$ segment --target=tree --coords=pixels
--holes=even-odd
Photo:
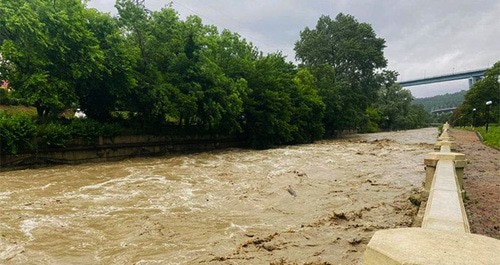
[[[133,46],[135,53],[139,58],[139,66],[142,71],[146,71],[151,57],[151,52],[147,49],[146,44],[149,37],[148,33],[151,29],[149,23],[150,17],[144,6],[131,0],[116,0],[115,6],[118,12],[118,21],[123,28],[125,33],[129,38],[130,42],[134,44]]]
[[[259,148],[264,148],[276,145],[293,142],[293,134],[297,131],[297,127],[291,124],[293,109],[290,96],[290,90],[293,85],[292,79],[294,72],[294,67],[291,63],[287,63],[281,54],[271,54],[258,58],[255,63],[255,69],[248,78],[248,83],[249,89],[248,94],[244,101],[244,118],[245,130],[250,145]]]
[[[383,87],[379,92],[378,101],[374,104],[382,116],[380,122],[381,127],[389,130],[398,129],[409,128],[405,124],[406,120],[405,120],[410,108],[411,102],[413,98],[410,91],[402,88],[399,84],[393,84],[387,87]]]
[[[102,68],[103,54],[99,49],[98,42],[88,28],[84,14],[85,8],[80,0],[43,1],[39,0],[29,0],[21,2],[13,0],[5,0],[0,3],[0,11],[2,15],[0,19],[0,51],[4,60],[8,62],[11,67],[8,78],[16,92],[37,108],[39,118],[48,116],[50,112],[61,110],[78,101],[74,88],[78,82],[90,78],[95,71]]]
[[[291,99],[293,106],[293,113],[291,123],[297,127],[297,130],[294,136],[294,141],[299,143],[310,142],[322,138],[325,131],[323,123],[323,119],[325,107],[321,97],[318,94],[315,77],[306,68],[302,68],[293,76],[294,89],[291,94]]]
[[[212,58],[216,64],[220,67],[226,76],[232,79],[248,78],[249,74],[254,71],[255,64],[253,63],[257,60],[259,53],[255,47],[250,43],[243,39],[237,33],[233,33],[225,29],[221,33],[217,40],[217,44],[212,46],[209,52],[212,52]]]
[[[317,65],[328,64],[335,68],[337,76],[347,79],[352,83],[359,82],[364,85],[369,83],[373,77],[375,69],[386,67],[387,63],[382,51],[385,47],[385,40],[381,38],[377,38],[373,30],[369,24],[365,23],[359,23],[354,17],[340,13],[336,17],[334,21],[328,16],[322,16],[318,21],[315,29],[310,29],[306,27],[300,34],[301,38],[295,45],[296,57],[306,65]]]
[[[307,66],[311,68],[317,79],[321,96],[326,105],[325,123],[328,132],[345,129],[361,127],[365,121],[365,111],[375,97],[380,86],[380,79],[376,72],[387,64],[383,54],[383,50],[385,46],[385,40],[377,37],[369,24],[358,22],[354,17],[340,13],[334,20],[327,16],[321,16],[314,29],[305,28],[300,34],[300,40],[295,43],[296,58]],[[332,77],[324,77],[331,73]]]
[[[158,129],[158,124],[165,125],[174,121],[188,125],[195,117],[197,110],[197,98],[200,94],[198,86],[190,81],[190,76],[193,72],[194,61],[187,57],[186,50],[188,39],[184,23],[180,21],[176,12],[170,8],[165,8],[151,13],[142,5],[130,0],[118,0],[116,4],[118,11],[118,20],[126,39],[129,51],[132,56],[134,75],[137,82],[136,86],[132,91],[132,100],[128,102],[129,109],[142,115],[143,124],[153,124]]]
[[[406,121],[405,121],[403,129],[421,128],[429,125],[433,120],[433,118],[430,113],[428,113],[425,109],[423,105],[411,105],[409,108],[408,114],[406,116]]]
[[[450,119],[453,121],[460,121],[464,124],[472,124],[473,109],[476,109],[475,120],[475,124],[482,124],[486,123],[487,115],[488,111],[487,108],[491,108],[489,112],[490,123],[500,122],[500,85],[498,79],[500,75],[500,61],[499,61],[486,71],[483,79],[475,83],[467,92],[463,103],[459,106]],[[493,101],[490,106],[485,105],[487,101]]]
[[[79,99],[81,110],[82,108],[89,117],[99,120],[105,120],[109,118],[112,110],[122,109],[128,107],[128,99],[132,93],[132,89],[136,86],[136,81],[133,71],[133,58],[118,25],[117,21],[108,14],[102,13],[94,9],[87,9],[85,13],[88,23],[89,29],[98,41],[99,49],[103,52],[105,59],[102,63],[102,68],[95,70],[90,78],[84,79],[76,84],[76,93]]]
[[[204,25],[198,16],[190,16],[184,21],[179,20],[177,13],[173,9],[167,8],[154,12],[147,12],[143,7],[129,0],[121,0],[116,3],[119,11],[121,25],[126,34],[128,41],[136,52],[136,63],[135,67],[138,81],[138,87],[135,91],[137,100],[136,105],[138,111],[144,114],[146,120],[162,124],[175,122],[179,125],[197,128],[212,132],[219,132],[232,133],[242,131],[240,122],[243,109],[242,95],[246,92],[246,80],[235,75],[231,76],[226,75],[225,71],[230,72],[231,67],[223,68],[219,65],[224,62],[224,53],[230,50],[240,50],[242,54],[246,52],[246,43],[240,41],[238,37],[227,31],[223,32],[224,38],[219,34],[216,27]],[[240,44],[237,48],[232,48],[231,43]],[[234,62],[238,62],[239,57],[235,56]]]

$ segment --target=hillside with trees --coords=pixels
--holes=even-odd
[[[427,112],[431,112],[432,110],[439,109],[455,107],[459,106],[464,100],[465,94],[467,93],[466,89],[458,92],[449,94],[447,93],[443,95],[439,95],[431,97],[421,98],[417,98],[412,101],[412,104],[417,105],[422,105]]]
[[[384,56],[385,40],[376,36],[370,24],[359,22],[350,15],[340,14],[334,19],[324,15],[319,19],[315,29],[305,28],[294,46],[300,66],[289,62],[280,52],[265,54],[236,33],[205,24],[195,15],[182,20],[174,9],[166,8],[152,12],[133,0],[116,0],[118,15],[114,16],[85,6],[85,1],[75,0],[46,1],[42,0],[2,0],[0,4],[0,79],[9,81],[10,91],[1,93],[2,101],[22,103],[36,108],[36,118],[0,113],[1,148],[3,152],[14,153],[46,146],[62,149],[71,137],[113,136],[120,134],[171,134],[222,135],[241,138],[250,147],[262,148],[283,144],[306,143],[347,130],[370,131],[417,128],[427,124],[429,117],[422,107],[412,105],[411,93],[395,83],[398,74],[387,69],[387,61]],[[72,112],[79,107],[88,115],[86,120],[69,119],[63,113]]]

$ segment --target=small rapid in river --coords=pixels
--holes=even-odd
[[[57,166],[0,173],[0,264],[201,264],[281,264],[327,262],[335,264],[360,264],[365,247],[373,233],[379,229],[410,226],[417,209],[407,199],[421,187],[424,177],[423,156],[431,151],[437,132],[435,128],[353,136],[346,139],[320,141],[313,144],[284,147],[266,150],[249,150],[235,149],[169,157],[139,158],[116,162]]]

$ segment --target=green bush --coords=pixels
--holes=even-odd
[[[96,137],[102,136],[106,137],[113,138],[119,135],[123,132],[123,127],[118,124],[114,123],[101,123],[91,119],[73,119],[69,125],[69,130],[74,138],[81,138],[85,141],[89,142],[93,141]]]
[[[123,127],[118,124],[114,123],[106,123],[101,125],[101,129],[100,132],[103,137],[113,138],[117,136],[122,134],[124,130]]]
[[[69,122],[63,123],[54,122],[43,124],[37,124],[30,116],[19,114],[10,114],[0,111],[0,149],[3,154],[17,154],[21,152],[27,152],[35,150],[35,147],[42,148],[63,148],[67,146],[73,138],[81,138],[85,144],[94,142],[97,137],[101,136],[113,138],[121,134],[124,130],[122,126],[116,123],[109,123],[105,124],[89,119],[74,119]]]
[[[8,115],[0,111],[0,149],[2,153],[13,154],[17,154],[24,151],[29,151],[33,149],[33,142],[36,135],[36,127],[34,121],[30,117],[22,115],[20,116],[16,116]]]
[[[8,105],[9,99],[7,92],[5,89],[1,89],[0,87],[0,104],[4,105]]]
[[[4,89],[0,89],[0,104],[3,105],[7,105],[14,106],[23,105],[27,106],[29,105],[26,100],[18,98],[17,98],[10,93],[8,92]]]
[[[40,147],[47,147],[58,148],[65,147],[71,141],[72,137],[71,132],[68,126],[63,125],[54,123],[42,125],[38,127],[38,134],[39,138],[38,145]]]
[[[74,137],[82,138],[83,140],[88,142],[92,141],[100,135],[101,135],[101,125],[99,122],[89,119],[73,119],[69,125],[69,129],[71,133]]]

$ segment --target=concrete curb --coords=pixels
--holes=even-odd
[[[479,140],[483,143],[484,143],[484,139],[480,133],[481,132],[475,131],[476,134]]]
[[[377,231],[370,241],[364,254],[364,265],[439,265],[456,264],[471,265],[488,264],[495,265],[500,264],[500,240],[470,233],[468,221],[463,202],[463,170],[466,164],[465,155],[451,152],[451,148],[454,144],[453,139],[448,133],[450,126],[446,123],[435,147],[439,147],[440,152],[432,152],[425,157],[426,175],[424,190],[422,194],[423,200],[421,206],[425,204],[425,212],[422,218],[421,228],[407,228],[384,230]]]

